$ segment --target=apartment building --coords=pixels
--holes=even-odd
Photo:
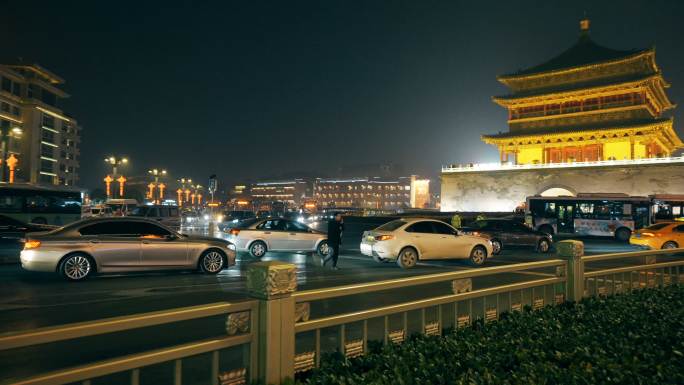
[[[2,160],[0,167],[0,181],[7,182],[9,178],[7,159],[12,155],[17,159],[15,181],[46,185],[77,185],[79,180],[80,143],[81,129],[76,120],[61,109],[62,101],[70,96],[62,88],[66,81],[38,64],[0,64],[0,156]]]

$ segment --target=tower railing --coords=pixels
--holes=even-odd
[[[483,163],[453,164],[442,167],[442,173],[449,173],[488,171],[512,170],[545,169],[579,168],[588,167],[623,166],[659,164],[667,164],[684,163],[684,156],[674,157],[645,158],[635,159],[611,160],[590,161],[555,163],[533,163],[529,164],[497,163]]]

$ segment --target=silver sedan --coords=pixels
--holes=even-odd
[[[267,251],[281,252],[312,251],[316,252],[321,256],[328,256],[327,234],[310,228],[305,225],[295,221],[275,218],[259,221],[243,229],[234,228],[229,231],[228,239],[236,245],[238,251],[248,251],[253,257],[260,258],[265,255]]]
[[[27,234],[25,245],[20,257],[23,268],[30,271],[57,272],[68,280],[78,281],[96,273],[183,269],[197,269],[208,274],[216,274],[225,268],[235,264],[236,251],[234,244],[221,239],[183,235],[153,221],[125,217],[123,218],[102,218],[79,221],[52,231]]]

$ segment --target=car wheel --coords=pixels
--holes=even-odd
[[[64,278],[70,281],[81,281],[86,279],[94,270],[94,263],[90,256],[83,253],[74,253],[64,258],[59,266],[59,272]]]
[[[477,266],[482,266],[485,262],[487,258],[487,251],[485,247],[481,245],[477,245],[472,249],[469,260],[472,265]]]
[[[675,249],[679,247],[677,243],[673,241],[669,241],[664,244],[663,243],[662,249]]]
[[[631,235],[631,230],[627,229],[629,228],[622,228],[618,229],[615,234],[615,238],[619,241],[623,242],[627,242],[629,239]]]
[[[402,249],[398,256],[397,261],[398,266],[404,269],[413,268],[417,263],[418,258],[418,254],[416,250],[412,247],[407,247]]]
[[[201,271],[207,274],[217,274],[224,268],[226,259],[225,255],[221,251],[215,250],[206,250],[200,258],[200,267]]]
[[[251,256],[256,258],[260,258],[264,256],[267,251],[267,247],[265,243],[261,241],[256,241],[250,246],[249,251]]]
[[[537,246],[537,251],[541,253],[547,253],[549,252],[551,248],[551,244],[549,240],[545,238],[544,238],[540,240]]]
[[[491,241],[493,248],[492,254],[494,255],[498,255],[502,250],[502,243],[501,241],[497,239],[496,239],[491,240]]]
[[[317,254],[321,257],[326,257],[329,255],[330,249],[328,244],[327,241],[321,241],[318,246],[317,249]]]

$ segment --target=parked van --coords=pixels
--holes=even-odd
[[[124,216],[128,215],[138,207],[138,202],[134,199],[110,199],[106,201],[105,205],[111,209],[112,215],[117,216]]]
[[[164,225],[172,228],[178,230],[180,227],[181,222],[180,211],[177,206],[155,205],[148,205],[144,206],[139,206],[128,215],[136,217],[143,217],[148,219],[155,220]]]

